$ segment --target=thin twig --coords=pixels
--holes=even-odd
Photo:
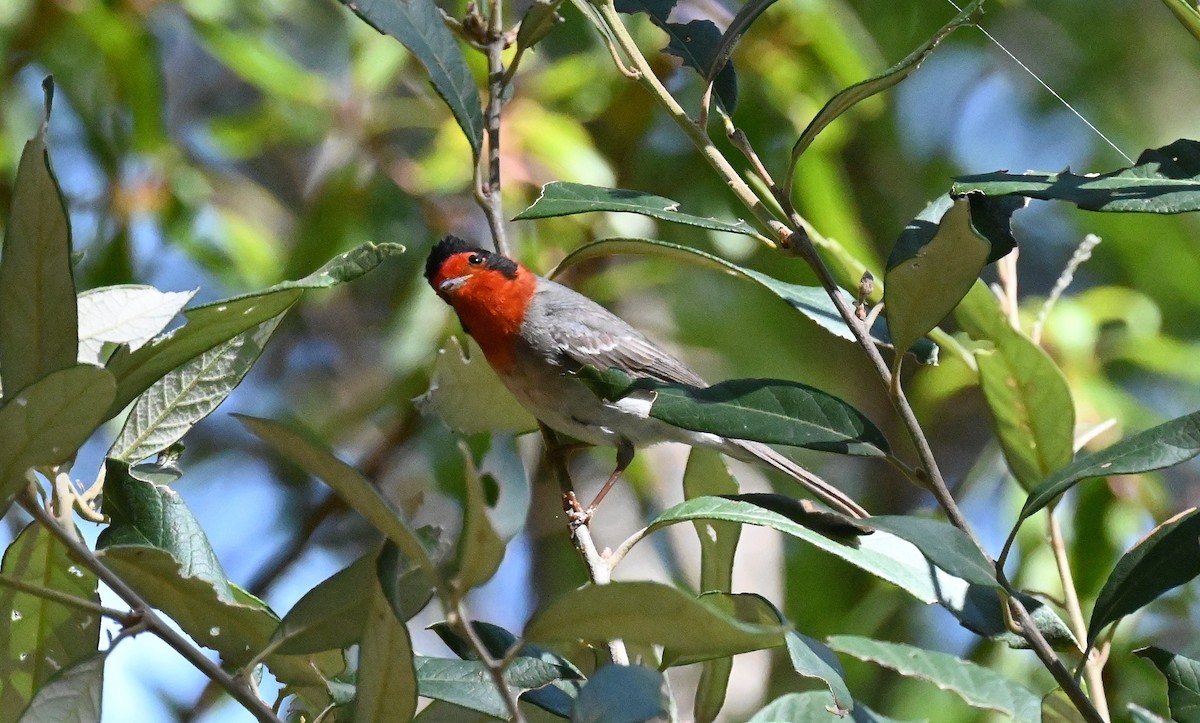
[[[64,529],[55,518],[32,499],[23,496],[19,501],[23,508],[67,547],[77,561],[94,574],[130,606],[134,614],[138,615],[147,629],[161,639],[208,677],[215,681],[258,720],[264,723],[282,723],[267,704],[205,655],[200,650],[167,624],[140,595],[121,578],[106,567],[89,547],[79,540],[72,530]]]
[[[1076,638],[1082,642],[1087,638],[1087,628],[1071,571],[1064,538],[1054,510],[1049,510],[1047,516],[1048,529],[1051,547],[1063,589],[1064,604]],[[1089,650],[1083,666],[1091,698],[1101,717],[1106,721],[1110,719],[1110,714],[1103,682],[1101,665],[1097,665],[1099,656],[1096,650]]]
[[[577,524],[573,522],[569,526],[572,543],[582,558],[589,578],[593,584],[604,585],[611,582],[612,561],[600,555],[591,537],[589,529],[586,524]],[[575,494],[563,451],[555,432],[539,421],[539,428],[542,434],[545,446],[547,459],[550,463],[565,500],[575,501]],[[629,665],[627,650],[622,640],[612,640],[607,643],[612,662],[621,665]]]
[[[501,111],[508,77],[505,72],[502,55],[506,41],[502,23],[502,0],[490,0],[486,51],[488,66],[488,98],[486,110],[487,144],[486,167],[486,182],[482,162],[477,167],[477,198],[487,218],[496,252],[502,255],[511,257],[512,252],[507,239],[502,201],[501,166]]]
[[[468,640],[479,659],[486,667],[498,692],[504,700],[514,723],[523,723],[524,718],[518,704],[518,698],[509,687],[503,673],[509,661],[507,656],[497,659],[490,652],[471,624],[464,606],[460,599],[448,621],[463,636]]]

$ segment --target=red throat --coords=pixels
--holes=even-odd
[[[463,326],[479,345],[491,366],[501,373],[507,372],[514,365],[514,346],[536,287],[536,276],[523,267],[518,266],[516,277],[511,279],[496,270],[483,270],[471,275],[470,280],[452,294],[448,300],[456,311]]]

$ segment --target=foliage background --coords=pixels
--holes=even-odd
[[[360,241],[401,241],[410,253],[337,292],[311,299],[286,319],[259,367],[224,407],[190,434],[179,491],[194,509],[231,577],[282,612],[303,592],[366,548],[372,533],[316,483],[273,463],[227,412],[298,417],[380,480],[395,498],[432,520],[452,519],[453,441],[439,420],[417,416],[410,400],[425,390],[436,348],[458,325],[419,277],[427,247],[445,232],[484,239],[487,225],[470,196],[470,155],[466,143],[407,52],[328,0],[184,1],[11,0],[0,6],[0,208],[7,208],[19,150],[41,119],[41,77],[53,72],[60,91],[50,134],[55,167],[70,205],[81,288],[136,281],[168,290],[201,289],[198,302],[296,277]],[[796,178],[803,214],[878,270],[900,228],[956,175],[1006,169],[1101,171],[1129,164],[975,29],[955,33],[911,79],[835,123],[803,158]],[[1200,245],[1196,218],[1087,213],[1038,202],[1017,216],[1022,287],[1032,314],[1085,232],[1105,238],[1046,327],[1046,343],[1072,383],[1080,423],[1121,420],[1115,435],[1200,408]],[[511,218],[551,179],[639,189],[676,199],[691,213],[730,217],[733,199],[643,92],[618,74],[590,29],[568,6],[565,22],[524,61],[504,121],[505,208]],[[1128,154],[1195,134],[1200,81],[1196,43],[1158,1],[990,2],[982,25]],[[771,376],[800,379],[846,399],[882,424],[891,417],[856,348],[832,339],[753,287],[712,273],[638,260],[575,281],[655,337],[673,343],[706,377]],[[955,11],[942,0],[785,0],[756,23],[736,54],[743,96],[737,120],[776,173],[800,129],[834,91],[882,70],[927,38]],[[872,634],[954,652],[968,651],[974,640],[942,612],[922,609],[834,560],[767,535],[746,535],[736,588],[766,593],[808,634]],[[1002,466],[977,390],[962,391],[965,373],[950,362],[912,376],[913,399],[951,482],[969,483],[963,505],[994,551],[1021,500],[1000,482]],[[1071,550],[1081,589],[1095,593],[1120,551],[1157,520],[1200,498],[1194,462],[1153,478],[1080,488]],[[530,531],[513,542],[499,576],[475,595],[471,608],[482,618],[518,629],[539,598],[582,581],[551,491],[535,489]],[[520,258],[545,271],[569,249],[602,234],[646,235],[708,249],[781,278],[813,283],[804,267],[737,238],[609,214],[510,225]],[[106,715],[117,721],[192,715],[204,678],[149,635],[117,648],[106,676]],[[596,534],[603,545],[679,495],[680,449],[640,456],[622,496],[604,505]],[[931,707],[926,689],[860,664],[847,666],[851,688],[888,715],[959,720],[978,715],[945,694]],[[910,511],[931,501],[880,464],[810,457],[827,477],[846,481],[872,511]],[[1197,656],[1195,585],[1170,596],[1118,635],[1118,648],[1153,642]],[[782,672],[767,676],[768,654],[740,657],[732,715],[799,683]],[[619,568],[626,577],[689,578],[688,547],[683,534]],[[1114,667],[1121,695],[1165,709],[1163,692],[1145,661]],[[694,105],[699,83],[658,54],[653,62]],[[1048,559],[1026,560],[1024,585],[1054,587]],[[986,646],[973,655],[1010,671],[1022,667],[1022,656]],[[736,10],[712,0],[684,7],[719,22]],[[595,481],[611,461],[607,450],[585,458],[578,470]],[[640,20],[631,23],[646,53],[662,44],[658,32]],[[95,468],[105,448],[98,445],[76,470]],[[22,523],[14,513],[0,532],[4,544]],[[431,634],[416,640],[418,652],[441,650]],[[206,719],[237,719],[233,708],[216,709]],[[480,78],[484,57],[468,54]]]

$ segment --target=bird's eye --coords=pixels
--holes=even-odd
[[[481,254],[471,254],[467,259],[469,264],[476,266],[483,264],[485,259]]]

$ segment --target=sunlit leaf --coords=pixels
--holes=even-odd
[[[829,643],[834,650],[865,660],[877,663],[907,676],[927,681],[942,689],[953,692],[973,707],[995,710],[1017,721],[1041,723],[1041,698],[1025,688],[1009,680],[997,672],[956,656],[902,644],[881,641],[863,637],[838,635],[830,638]]]
[[[847,717],[830,711],[837,708],[828,692],[821,691],[811,691],[800,693],[788,693],[776,699],[760,710],[747,723],[894,723],[892,719],[879,715],[859,703]]]
[[[50,162],[46,139],[53,97],[53,82],[48,77],[43,85],[45,113],[39,132],[24,146],[13,187],[10,215],[6,225],[0,262],[0,371],[6,396],[10,399],[47,374],[75,366],[78,355],[78,330],[75,286],[71,261],[71,234],[65,203]]]
[[[784,282],[757,271],[736,265],[717,256],[695,249],[652,239],[610,238],[583,245],[566,256],[550,274],[552,278],[567,268],[588,260],[619,254],[635,254],[666,258],[736,275],[754,282],[766,289],[827,331],[842,339],[854,342],[855,338],[823,288],[805,286]],[[907,350],[920,364],[937,364],[938,347],[927,338],[921,338]],[[870,330],[870,336],[878,347],[893,349],[885,320],[878,317]],[[855,300],[848,292],[840,290],[843,299],[852,307]]]
[[[972,584],[987,587],[1000,587],[995,578],[994,567],[963,531],[944,521],[908,516],[873,516],[857,522],[871,528],[888,532],[913,544],[932,562],[943,570]]]
[[[0,720],[15,721],[38,692],[44,690],[43,704],[47,696],[58,696],[62,689],[52,681],[55,675],[79,661],[87,660],[96,653],[99,642],[100,617],[97,613],[66,605],[0,583],[0,671]],[[40,524],[35,522],[24,527],[5,551],[0,571],[5,578],[68,595],[95,604],[99,604],[98,579],[72,560],[65,545]]]
[[[679,212],[679,203],[670,199],[638,191],[600,187],[568,182],[552,182],[544,185],[539,196],[532,205],[516,216],[514,220],[538,219],[592,212],[621,212],[634,213],[689,226],[754,236],[758,235],[754,228],[742,220],[731,222]]]
[[[434,89],[447,104],[470,144],[475,158],[479,158],[482,149],[484,124],[481,101],[478,89],[456,40],[447,28],[437,7],[431,0],[341,0],[348,8],[378,31],[397,39],[416,57],[429,74]]]
[[[1200,510],[1191,508],[1156,527],[1120,558],[1097,597],[1088,629],[1088,646],[1092,644],[1105,626],[1140,609],[1171,589],[1187,583],[1200,574]]]
[[[652,582],[615,582],[607,585],[588,585],[568,592],[554,599],[535,614],[525,630],[525,639],[538,642],[567,642],[579,639],[598,642],[621,638],[629,643],[669,646],[678,656],[709,656],[728,655],[782,645],[784,630],[778,626],[746,624],[670,586]]]
[[[136,285],[117,285],[85,291],[78,295],[79,359],[81,363],[102,364],[101,352],[104,344],[128,344],[130,351],[135,351],[164,329],[196,292],[163,292],[153,287]]]
[[[217,408],[243,379],[257,361],[282,318],[276,316],[220,345],[204,352],[169,372],[139,396],[109,453],[111,457],[133,463],[160,452],[178,441],[197,423]]]
[[[1144,151],[1133,166],[1102,174],[1045,173],[1035,172],[1016,174],[1003,172],[959,177],[952,188],[952,194],[981,193],[989,196],[1018,195],[1037,199],[1068,201],[1085,210],[1117,212],[1137,212],[1173,214],[1200,210],[1200,141],[1181,139],[1163,147]]]

